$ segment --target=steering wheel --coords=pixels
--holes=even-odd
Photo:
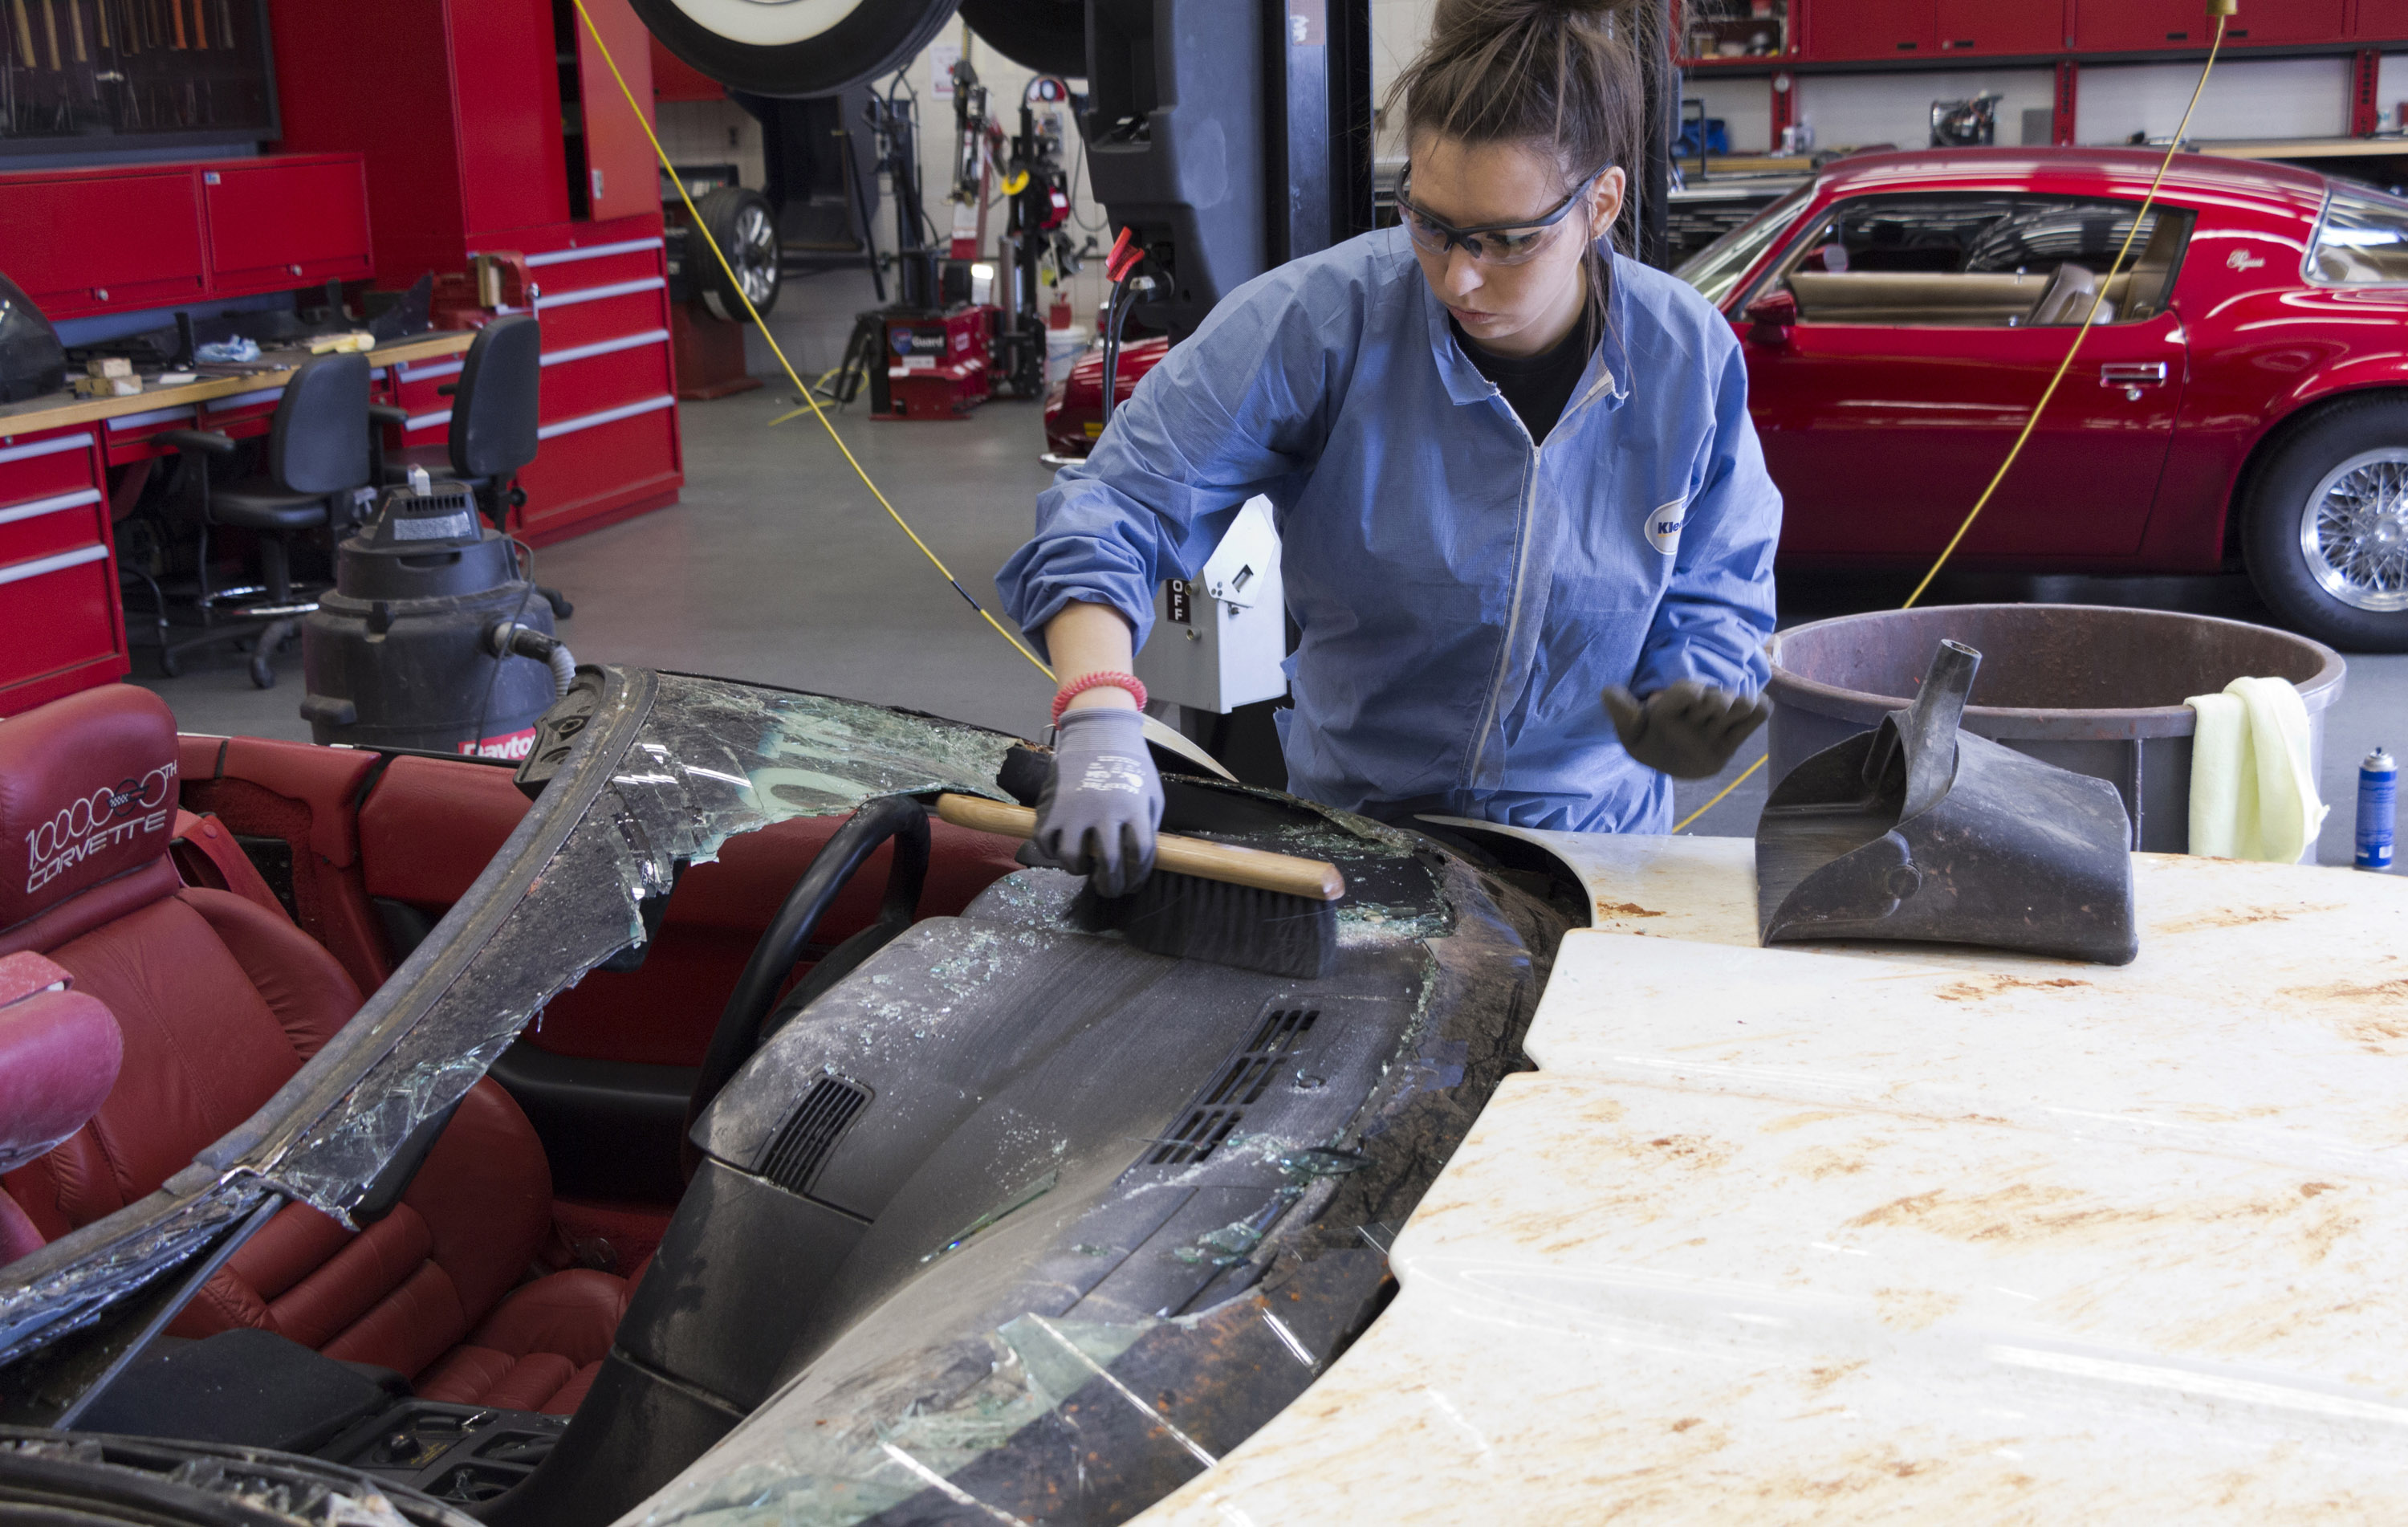
[[[767,1025],[781,985],[801,958],[821,917],[873,852],[891,838],[895,850],[878,918],[822,958],[782,1008],[796,1013],[912,924],[930,862],[930,832],[925,808],[906,796],[876,799],[858,809],[813,857],[753,949],[719,1019],[686,1111],[687,1129],[774,1030]],[[689,1176],[696,1159],[690,1142],[685,1145]]]

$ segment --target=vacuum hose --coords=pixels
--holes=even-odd
[[[511,620],[497,621],[487,632],[486,645],[498,657],[514,655],[548,663],[553,675],[556,699],[566,695],[575,678],[577,664],[569,649],[554,636]]]

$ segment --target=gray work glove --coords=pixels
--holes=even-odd
[[[1141,713],[1112,707],[1090,707],[1066,712],[1057,727],[1053,767],[1037,802],[1037,831],[1018,857],[1023,863],[1088,875],[1094,891],[1108,898],[1126,894],[1146,878],[1154,864],[1156,832],[1165,804],[1164,791],[1144,738]]]
[[[1767,719],[1770,707],[1763,698],[1719,689],[1694,680],[1682,680],[1641,699],[1621,685],[1605,688],[1603,702],[1625,749],[1640,763],[1681,780],[1710,778],[1722,771],[1742,742]]]

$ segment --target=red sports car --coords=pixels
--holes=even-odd
[[[2161,157],[2143,150],[1945,150],[1841,160],[1680,268],[1742,331],[1751,379],[1751,410],[1786,506],[1781,554],[1789,565],[1923,565],[1937,554],[2002,461],[2103,282],[2097,321],[2021,457],[1956,555],[1957,567],[2115,573],[2200,572],[2244,565],[2270,606],[2300,629],[2350,650],[2408,651],[2408,202],[2304,170],[2202,156],[2177,157],[2119,272],[2109,278]],[[1082,453],[1100,388],[1092,356],[1047,412],[1048,441],[1056,452]],[[1119,369],[1126,388],[1160,356],[1160,342],[1131,346]]]

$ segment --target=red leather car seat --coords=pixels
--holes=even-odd
[[[177,812],[177,742],[172,715],[156,697],[128,685],[85,691],[0,724],[0,953],[44,953],[117,1016],[125,1059],[116,1084],[91,1120],[56,1148],[8,1174],[5,1186],[42,1236],[55,1238],[154,1191],[199,1149],[251,1116],[355,1013],[362,996],[335,958],[280,915],[228,892],[182,886],[167,857]],[[488,1080],[470,1091],[394,1210],[356,1234],[308,1206],[289,1205],[234,1255],[170,1330],[193,1337],[240,1325],[272,1330],[340,1360],[375,1363],[409,1375],[423,1397],[521,1409],[572,1411],[599,1365],[630,1294],[630,1281],[593,1271],[560,1272],[523,1283],[551,1232],[551,1175],[538,1137],[509,1095]]]
[[[69,972],[37,954],[22,952],[0,958],[0,1174],[38,1158],[81,1128],[104,1102],[119,1073],[122,1048],[118,1027],[103,1003],[72,989]],[[15,1260],[47,1243],[15,1199],[0,1189],[0,1265]]]

